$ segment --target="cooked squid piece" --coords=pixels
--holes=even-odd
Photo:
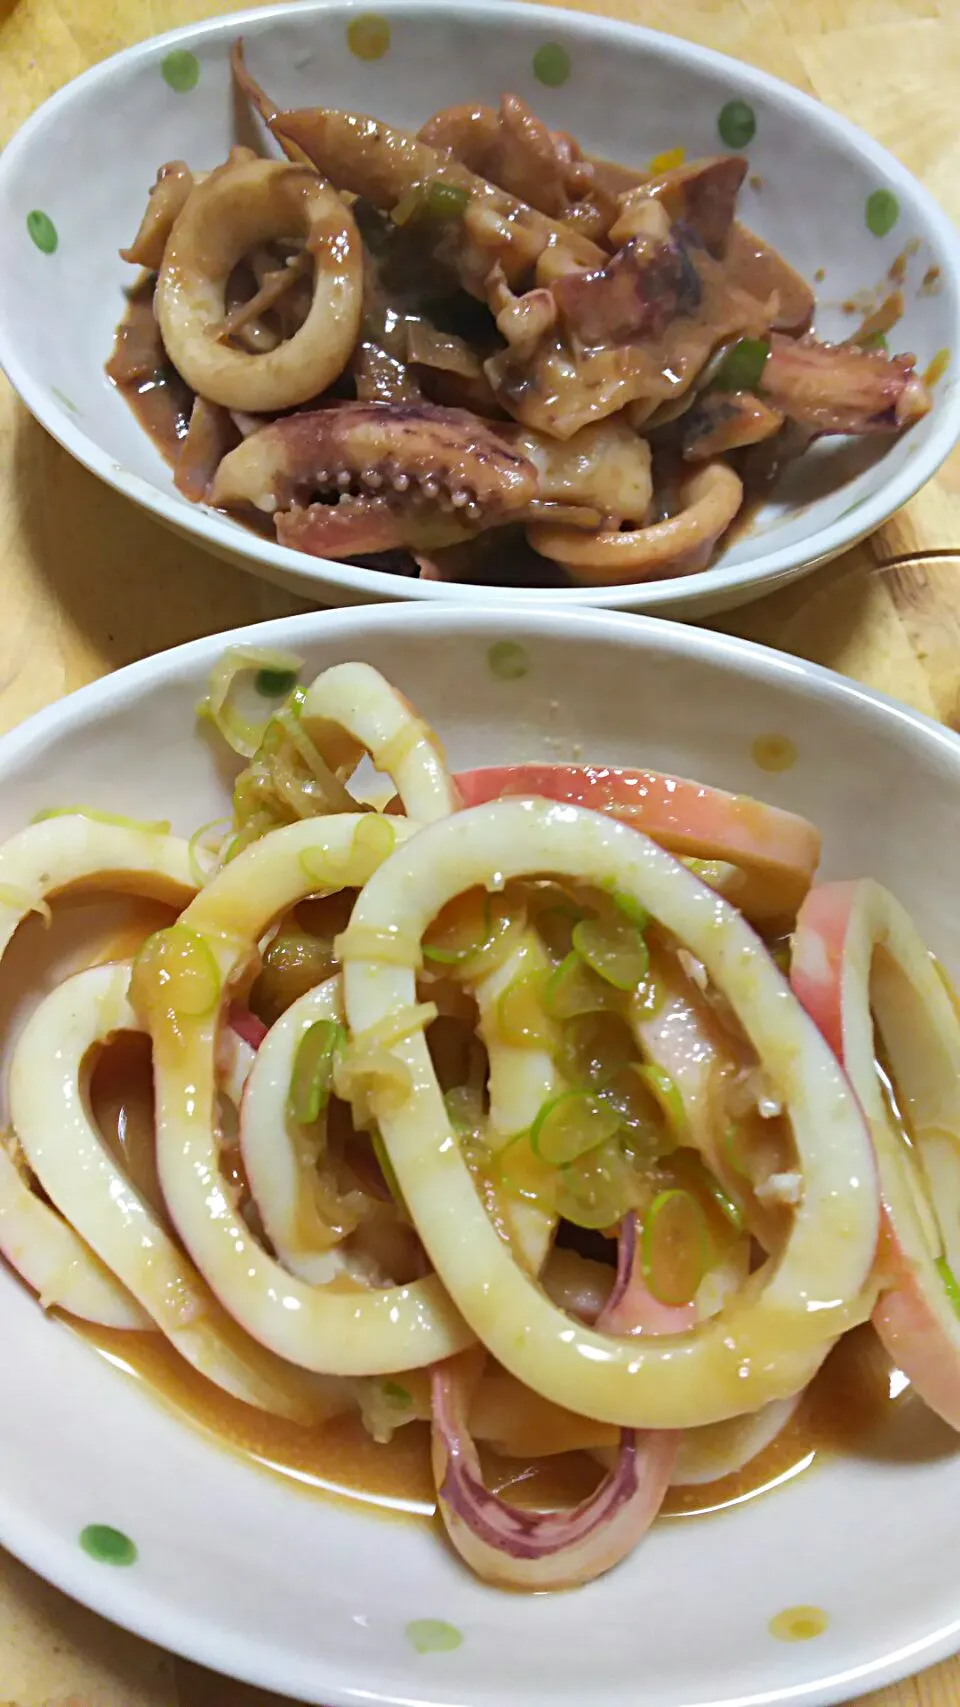
[[[168,931],[156,934],[137,959],[132,995],[154,1042],[158,1171],[165,1201],[191,1257],[232,1316],[252,1338],[298,1367],[338,1375],[369,1375],[421,1367],[464,1349],[473,1339],[435,1276],[407,1285],[346,1289],[310,1285],[285,1270],[251,1233],[217,1178],[216,1045],[221,997],[255,963],[258,943],[272,922],[308,896],[362,887],[389,850],[415,833],[409,821],[364,814],[345,814],[283,827],[248,847],[220,871]],[[391,923],[371,949],[385,955],[406,955],[402,932]],[[374,1067],[384,1051],[373,1050]]]
[[[478,769],[457,774],[455,782],[464,805],[471,806],[501,798],[534,797],[578,804],[629,823],[674,853],[704,861],[723,862],[736,868],[744,881],[730,887],[730,896],[751,921],[791,919],[810,888],[820,858],[821,838],[818,829],[805,818],[750,798],[660,773],[614,767],[532,764]]]
[[[340,946],[346,1011],[352,1032],[381,1037],[385,1023],[404,1028],[371,1075],[369,1098],[397,1177],[437,1272],[478,1337],[506,1368],[555,1403],[625,1426],[674,1429],[715,1421],[793,1394],[808,1382],[837,1336],[872,1308],[869,1282],[880,1209],[869,1134],[838,1065],[758,939],[740,915],[665,851],[637,831],[578,807],[522,799],[478,807],[421,830],[414,843],[399,847],[367,883]],[[617,891],[648,912],[700,959],[730,1004],[790,1117],[804,1187],[782,1249],[730,1304],[686,1335],[623,1341],[573,1322],[522,1272],[483,1209],[452,1132],[417,1016],[414,972],[420,939],[438,909],[471,887],[495,887],[528,874],[545,872]],[[409,944],[405,964],[397,954],[387,965],[374,946],[389,930]],[[398,1089],[397,1068],[410,1080]]]
[[[82,1320],[119,1330],[148,1329],[153,1325],[149,1316],[62,1216],[35,1194],[16,1139],[0,1139],[0,1253],[37,1295],[44,1310],[56,1308]]]
[[[793,944],[791,975],[794,990],[844,1064],[869,1123],[880,1174],[883,1226],[876,1264],[884,1286],[871,1319],[885,1347],[927,1404],[956,1429],[960,1429],[960,1163],[960,1017],[933,960],[905,910],[890,893],[872,880],[818,885],[802,907]],[[907,1125],[909,1140],[899,1129],[875,1059],[875,1027]]]
[[[429,197],[431,185],[440,184],[450,191],[460,216],[455,234],[453,259],[464,287],[482,297],[486,275],[499,262],[510,282],[517,282],[548,249],[564,255],[565,263],[586,266],[601,264],[605,252],[576,230],[538,212],[409,133],[362,114],[319,108],[276,114],[269,127],[282,144],[293,143],[340,190],[357,195],[394,214],[409,199],[411,213],[417,213],[419,200]]]
[[[641,1434],[624,1428],[614,1465],[594,1494],[573,1509],[544,1513],[516,1509],[486,1488],[468,1422],[471,1381],[464,1368],[469,1355],[435,1370],[433,1380],[433,1462],[440,1514],[453,1545],[478,1576],[498,1586],[544,1591],[568,1588],[594,1579],[621,1561],[633,1549],[656,1517],[668,1485],[677,1445],[676,1435],[665,1433]]]
[[[464,105],[443,109],[421,127],[418,138],[459,161],[475,174],[550,217],[574,226],[585,235],[601,241],[616,213],[616,198],[604,187],[592,163],[584,158],[574,139],[561,132],[552,132],[518,96],[505,94],[498,108]]]
[[[19,924],[33,912],[44,912],[50,899],[63,892],[98,887],[117,893],[133,893],[147,898],[184,904],[198,888],[187,842],[148,825],[111,823],[72,812],[46,818],[15,834],[0,846],[0,955],[5,950]]]
[[[227,508],[253,507],[277,515],[278,537],[313,553],[337,558],[405,546],[427,549],[471,538],[483,528],[501,525],[523,511],[537,495],[536,472],[525,457],[505,444],[491,428],[465,412],[426,404],[349,403],[276,421],[246,439],[222,460],[210,491],[211,502]]]
[[[163,1216],[140,1194],[112,1157],[89,1112],[85,1090],[85,1063],[91,1051],[121,1032],[143,1029],[129,1002],[130,965],[123,963],[99,966],[64,981],[35,1011],[18,1042],[11,1061],[9,1090],[12,1121],[25,1155],[52,1201],[111,1272],[115,1274],[186,1361],[227,1392],[256,1407],[306,1423],[316,1423],[350,1406],[347,1389],[309,1377],[272,1356],[239,1330],[167,1230]]]
[[[162,166],[152,187],[140,225],[132,243],[120,252],[122,259],[156,273],[162,265],[167,242],[177,218],[184,208],[196,181],[194,175],[184,161],[176,160]]]
[[[711,461],[685,478],[681,492],[683,507],[677,516],[630,531],[609,531],[592,534],[548,522],[536,523],[526,529],[530,544],[543,555],[562,563],[574,580],[583,585],[609,585],[629,583],[664,574],[693,574],[707,567],[717,543],[737,516],[743,501],[743,485],[739,476],[725,462]]]
[[[377,770],[392,779],[407,817],[426,824],[458,810],[460,800],[433,731],[413,710],[408,701],[373,668],[363,663],[346,663],[332,667],[318,676],[306,694],[301,715],[311,728],[315,742],[335,769],[345,764],[352,770],[366,752]]]
[[[168,357],[189,385],[209,401],[231,409],[256,413],[289,409],[322,393],[345,369],[358,334],[362,303],[362,253],[352,214],[333,189],[310,169],[277,161],[249,160],[217,169],[190,195],[172,227],[157,284],[155,309]],[[227,321],[225,294],[233,269],[257,246],[292,237],[302,241],[313,260],[313,297],[305,322],[293,336],[261,355],[220,343]]]
[[[251,1194],[266,1234],[280,1262],[288,1271],[312,1285],[324,1285],[341,1272],[351,1273],[351,1260],[339,1247],[357,1223],[353,1209],[320,1174],[325,1135],[316,1125],[329,1099],[336,1050],[342,1030],[342,1001],[338,976],[310,990],[291,1005],[269,1030],[253,1061],[242,1104],[240,1122],[240,1147]],[[291,1106],[291,1085],[295,1083],[303,1048],[308,1060],[316,1053],[315,1068],[317,1117],[312,1121],[300,1120]],[[309,1102],[313,1083],[304,1084]]]

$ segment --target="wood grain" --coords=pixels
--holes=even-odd
[[[296,598],[221,563],[167,532],[81,469],[30,419],[0,378],[0,729],[8,728],[57,696],[133,659],[201,634],[304,608]],[[676,33],[741,57],[813,93],[866,127],[918,174],[950,213],[960,215],[960,130],[956,116],[960,69],[960,8],[956,0],[579,0],[582,6]],[[723,621],[719,626],[834,666],[960,728],[960,453],[925,491],[871,540],[818,575]],[[0,1554],[0,1707],[283,1707],[279,1701],[168,1657],[86,1613]],[[0,144],[50,94],[92,63],[133,42],[176,25],[235,9],[235,0],[0,0]],[[874,1707],[953,1707],[960,1699],[960,1660],[863,1699]]]

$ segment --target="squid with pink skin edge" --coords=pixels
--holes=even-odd
[[[473,1330],[499,1362],[530,1387],[568,1409],[625,1426],[671,1430],[716,1421],[791,1395],[807,1384],[837,1337],[873,1307],[868,1287],[880,1218],[876,1171],[864,1118],[838,1064],[754,932],[738,913],[663,849],[635,829],[581,808],[513,799],[465,811],[420,831],[413,846],[400,847],[367,882],[340,945],[346,1014],[358,1049],[392,1025],[395,1039],[370,1064],[368,1094],[397,1178],[439,1276]],[[483,1208],[453,1135],[417,1014],[415,976],[425,927],[449,900],[473,886],[499,889],[512,878],[547,873],[620,891],[646,910],[694,952],[730,1003],[791,1119],[804,1189],[782,1250],[751,1278],[734,1301],[688,1334],[649,1341],[617,1339],[573,1321],[551,1303],[535,1280],[519,1268]]]
[[[933,960],[901,903],[876,882],[864,880],[815,887],[801,910],[794,939],[791,978],[794,990],[844,1064],[868,1120],[879,1167],[883,1217],[877,1265],[884,1287],[871,1318],[884,1346],[924,1400],[955,1429],[960,1429],[960,1317],[950,1294],[960,1273],[960,1017]],[[876,1068],[875,1025],[912,1135],[908,1145],[894,1120]]]

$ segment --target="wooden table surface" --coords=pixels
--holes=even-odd
[[[81,469],[32,421],[0,376],[0,728],[10,727],[52,699],[138,657],[205,633],[305,608],[298,599],[216,561],[163,529]],[[674,32],[734,54],[811,91],[873,133],[921,178],[950,213],[960,218],[960,130],[955,112],[960,75],[960,0],[581,0],[582,5]],[[957,453],[932,484],[883,530],[837,564],[722,623],[732,630],[834,666],[960,728],[960,458]],[[0,1553],[0,1707],[274,1707],[275,1700],[177,1661],[76,1607]],[[235,0],[0,0],[0,144],[52,92],[94,62],[132,42],[179,24],[234,9]],[[943,1707],[960,1701],[960,1659],[866,1698],[875,1707]]]

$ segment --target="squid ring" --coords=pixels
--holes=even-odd
[[[843,1062],[869,1122],[879,1166],[884,1228],[877,1260],[882,1275],[893,1284],[880,1295],[872,1320],[884,1346],[928,1405],[955,1428],[960,1428],[960,1320],[947,1285],[960,1274],[960,1017],[909,915],[889,892],[871,880],[820,885],[811,892],[798,917],[791,972],[794,990]],[[875,1066],[874,1018],[911,1126],[912,1153],[891,1120]]]
[[[173,225],[156,288],[155,309],[167,355],[182,377],[200,395],[227,408],[257,413],[286,409],[305,402],[323,392],[346,367],[358,335],[362,302],[362,248],[352,214],[329,184],[308,167],[258,159],[219,168],[194,190]],[[254,354],[217,343],[225,318],[225,292],[231,272],[252,247],[281,238],[302,237],[314,258],[314,293],[307,319],[292,337],[266,353]]]
[[[312,989],[292,1004],[270,1029],[256,1053],[243,1094],[240,1122],[240,1146],[246,1174],[265,1231],[284,1268],[313,1285],[324,1284],[345,1267],[329,1236],[320,1236],[311,1189],[312,1167],[301,1157],[294,1125],[287,1114],[286,1102],[299,1044],[308,1030],[318,1021],[343,1021],[339,974]]]
[[[303,1422],[315,1422],[346,1406],[346,1395],[337,1404],[334,1389],[284,1364],[236,1328],[150,1206],[138,1194],[110,1154],[90,1115],[84,1083],[84,1062],[92,1048],[120,1032],[144,1029],[129,1003],[130,964],[102,965],[67,979],[45,999],[30,1018],[12,1055],[9,1090],[12,1120],[24,1152],[52,1201],[113,1273],[117,1275],[183,1357],[218,1386],[251,1405]]]
[[[552,873],[624,892],[643,906],[698,957],[731,1004],[791,1118],[805,1190],[782,1249],[727,1306],[686,1334],[626,1341],[589,1329],[554,1306],[537,1283],[518,1267],[487,1214],[455,1141],[421,1028],[395,1039],[385,1054],[409,1076],[402,1098],[387,1077],[370,1091],[370,1102],[407,1203],[438,1274],[461,1312],[491,1353],[526,1385],[569,1410],[626,1427],[675,1429],[716,1421],[790,1395],[807,1383],[837,1336],[870,1309],[861,1296],[873,1263],[879,1219],[875,1162],[863,1116],[837,1062],[747,922],[670,855],[636,830],[575,806],[516,800],[475,808],[420,830],[413,845],[399,847],[367,881],[340,945],[347,1017],[354,1034],[382,1026],[415,1003],[417,947],[428,924],[450,899],[472,886],[496,887],[530,873]],[[389,930],[415,944],[407,964],[386,963],[374,945]]]
[[[431,729],[418,718],[402,695],[367,663],[346,663],[326,669],[308,689],[301,716],[311,728],[312,736],[333,770],[345,763],[354,768],[365,750],[377,770],[390,775],[408,817],[426,824],[458,810],[460,799]]]
[[[202,1013],[177,1011],[177,993],[161,958],[153,976],[147,958],[138,963],[136,992],[154,1041],[158,1172],[170,1214],[194,1261],[230,1313],[254,1339],[300,1367],[342,1375],[384,1374],[427,1365],[464,1349],[473,1339],[435,1275],[405,1286],[333,1291],[291,1275],[255,1241],[219,1183],[214,1118],[216,1041],[221,987],[245,968],[271,922],[309,894],[362,886],[390,847],[414,834],[418,827],[404,818],[389,819],[369,814],[342,814],[281,828],[247,848],[206,886],[172,929],[152,939],[162,954],[164,939],[185,949],[188,974],[213,979],[210,1004]],[[400,952],[392,924],[378,947],[382,953]]]
[[[43,911],[49,899],[67,889],[82,888],[93,883],[102,888],[183,904],[196,893],[197,885],[188,842],[146,826],[111,824],[79,813],[55,816],[29,826],[0,845],[0,956],[4,952],[18,926],[33,911]]]
[[[683,481],[684,508],[676,516],[633,531],[590,534],[578,529],[538,522],[526,528],[528,541],[537,552],[561,563],[577,583],[587,585],[616,585],[663,575],[670,576],[697,572],[707,566],[717,541],[738,514],[743,500],[743,486],[738,474],[719,460],[699,467]]]
[[[113,1329],[151,1329],[153,1322],[124,1286],[115,1278],[68,1223],[32,1191],[5,1144],[0,1141],[0,1252],[38,1296],[43,1309],[57,1308],[79,1318]]]

